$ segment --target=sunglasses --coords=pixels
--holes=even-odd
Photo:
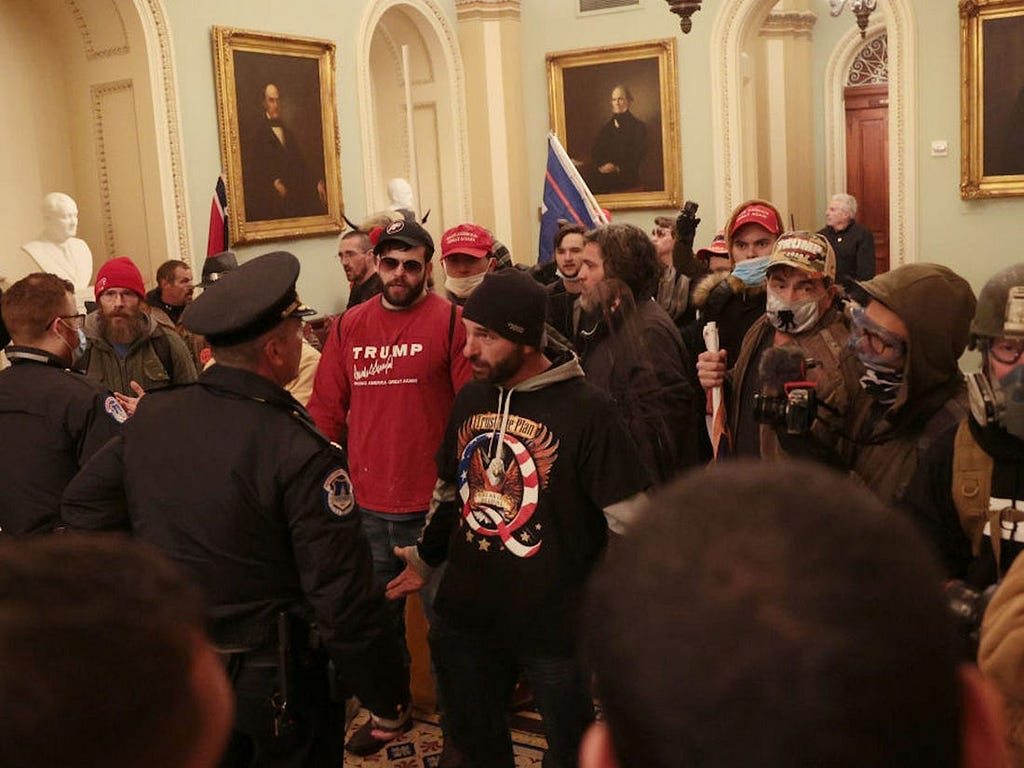
[[[424,270],[424,263],[412,259],[402,260],[389,256],[380,257],[380,266],[389,271],[396,271],[401,265],[405,272],[411,274],[418,274]]]

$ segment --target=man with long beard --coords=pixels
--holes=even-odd
[[[427,289],[427,272],[435,246],[429,233],[415,221],[394,221],[385,227],[375,247],[383,293],[347,310],[328,333],[308,409],[320,430],[334,441],[347,436],[352,481],[364,528],[370,543],[376,580],[385,585],[399,574],[405,565],[392,550],[414,544],[424,524],[436,481],[433,459],[440,444],[456,393],[472,374],[462,353],[466,338],[460,308]],[[348,750],[360,756],[373,753],[399,733],[374,728],[370,722],[349,740]],[[393,629],[404,637],[404,599],[390,602]],[[431,597],[424,594],[424,604],[430,619]]]
[[[144,301],[145,291],[140,271],[128,257],[119,257],[106,262],[99,271],[95,285],[95,292],[98,308],[86,317],[85,329],[89,343],[77,366],[85,370],[89,378],[102,383],[118,396],[129,412],[133,412],[136,398],[145,392],[196,381],[196,370],[189,350],[178,335],[152,318]]]

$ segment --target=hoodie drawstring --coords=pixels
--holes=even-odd
[[[513,390],[509,390],[503,404],[503,396],[505,392],[502,388],[498,386],[498,410],[502,415],[501,424],[496,446],[493,436],[490,445],[490,459],[488,464],[487,473],[492,484],[497,484],[505,474],[505,468],[501,455],[510,414],[511,395]]]

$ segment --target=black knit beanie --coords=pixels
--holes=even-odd
[[[526,272],[518,269],[507,269],[486,274],[482,282],[470,295],[463,308],[463,317],[481,325],[518,344],[540,347],[543,339],[546,310],[546,294],[542,286]]]

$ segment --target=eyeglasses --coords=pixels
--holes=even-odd
[[[659,228],[655,228],[650,233],[652,237],[656,237],[658,238],[668,236],[671,234],[670,230]]]
[[[100,294],[99,301],[105,304],[113,304],[118,297],[123,303],[127,304],[133,301],[139,301],[139,296],[133,291],[126,289],[119,289],[113,288],[107,290]]]
[[[58,319],[62,321],[72,329],[77,330],[83,328],[86,317],[86,314],[73,314],[75,315],[58,316],[54,319]]]
[[[389,271],[397,270],[401,265],[404,269],[404,271],[410,274],[419,274],[424,268],[424,263],[413,259],[401,260],[388,256],[380,257],[380,266]]]
[[[852,321],[851,326],[850,346],[871,356],[879,363],[890,363],[898,361],[903,358],[906,353],[907,343],[905,339],[871,320],[866,315],[863,307],[854,307],[851,312]]]
[[[992,358],[998,362],[1007,365],[1013,365],[1017,363],[1024,354],[1024,339],[997,339],[990,342],[988,346],[988,351]]]

